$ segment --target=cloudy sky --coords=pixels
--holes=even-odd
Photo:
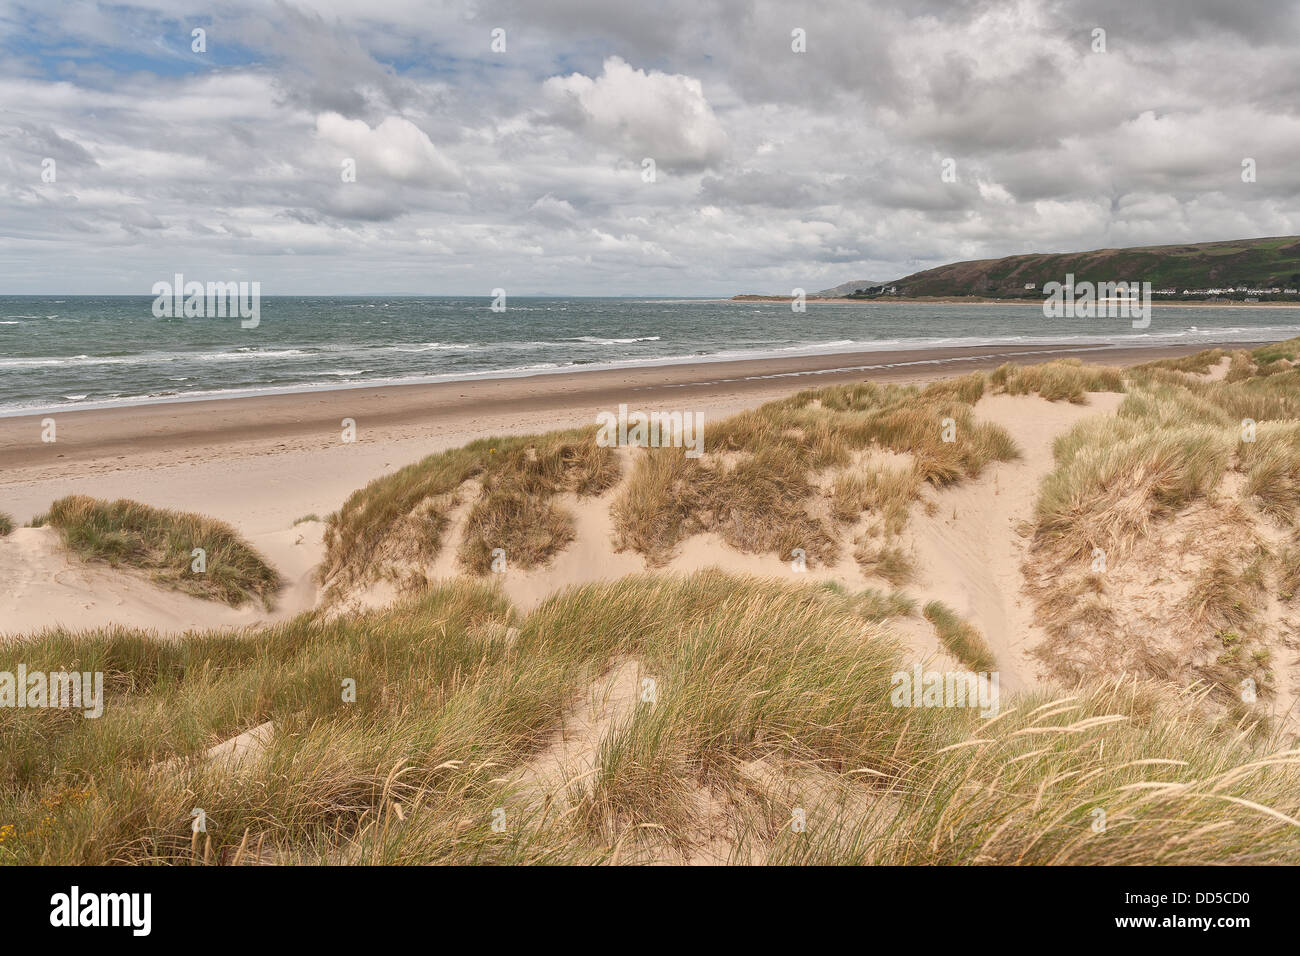
[[[736,0],[558,0],[249,2],[0,0],[0,292],[146,293],[161,278],[260,280],[263,294],[349,293],[508,294],[708,295],[817,289],[855,279],[888,279],[948,261],[1019,253],[1300,233],[1300,19],[1296,4],[1274,0],[1026,0],[1022,2],[740,2]],[[1254,159],[1255,182],[1243,182],[1242,160]]]

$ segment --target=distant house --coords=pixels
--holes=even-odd
[[[1036,283],[1032,282],[1028,282],[1030,283],[1025,283],[1024,288],[1026,290],[1034,290],[1036,287]]]

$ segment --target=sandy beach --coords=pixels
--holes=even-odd
[[[263,507],[293,491],[274,520],[334,509],[349,492],[378,474],[432,452],[493,434],[518,434],[593,423],[596,413],[624,403],[649,410],[691,407],[715,419],[802,388],[857,381],[914,382],[994,368],[1008,361],[1031,363],[1072,356],[1094,363],[1123,366],[1197,351],[1196,346],[1140,347],[1068,346],[973,347],[843,353],[750,360],[691,363],[428,384],[352,388],[241,398],[148,404],[0,418],[0,501],[22,523],[63,494],[148,495],[155,505],[196,507],[252,531],[262,530]],[[57,442],[41,442],[43,419],[55,418]],[[341,439],[344,418],[356,421],[356,441],[347,445]]]

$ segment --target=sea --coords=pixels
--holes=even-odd
[[[1149,328],[1135,330],[1128,318],[1050,319],[1031,306],[892,303],[810,304],[804,312],[794,312],[788,303],[676,298],[511,298],[496,312],[491,298],[387,296],[351,297],[262,297],[257,327],[245,328],[238,317],[155,317],[150,296],[0,296],[0,415],[390,384],[520,376],[581,370],[768,357],[951,346],[1050,345],[1220,345],[1278,340],[1300,335],[1300,309],[1156,307]]]

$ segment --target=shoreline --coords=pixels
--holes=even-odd
[[[530,429],[540,431],[592,422],[597,411],[640,402],[649,409],[693,401],[712,417],[716,410],[738,410],[803,387],[865,380],[906,382],[990,369],[1009,361],[1039,362],[1070,356],[1101,364],[1132,364],[1200,351],[1205,345],[1139,346],[1092,345],[961,347],[869,351],[590,370],[420,384],[387,385],[121,406],[97,409],[44,412],[0,418],[0,486],[46,478],[69,477],[129,462],[161,466],[219,450],[230,459],[307,447],[319,449],[339,445],[344,418],[356,421],[359,444],[387,440],[472,438]],[[43,419],[56,421],[56,443],[41,441]]]

